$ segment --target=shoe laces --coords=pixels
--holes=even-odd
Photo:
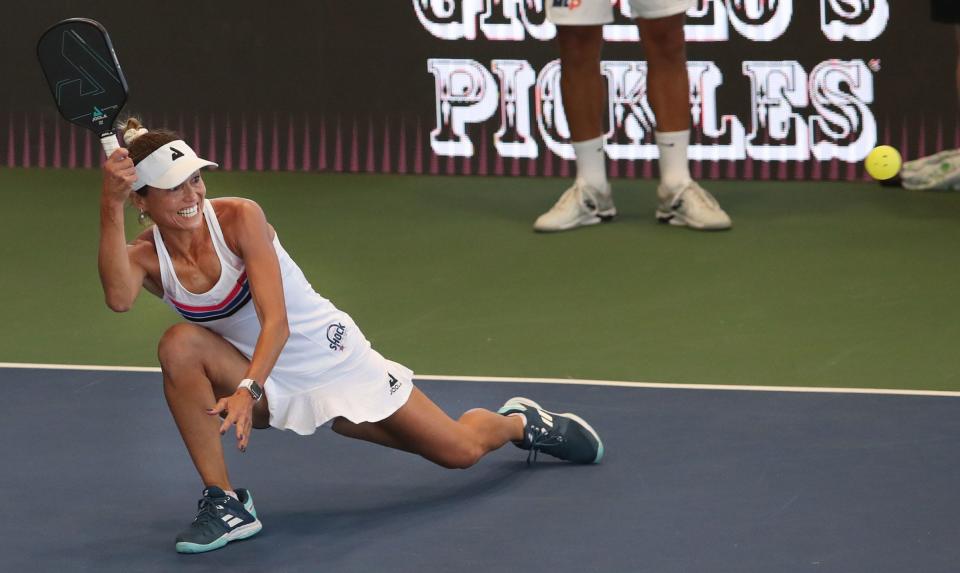
[[[557,432],[552,432],[543,427],[535,427],[534,434],[528,454],[527,461],[527,465],[531,465],[531,463],[536,463],[538,453],[542,448],[549,447],[560,446],[565,442],[565,438]]]
[[[690,197],[699,202],[713,209],[720,209],[719,204],[715,198],[710,193],[695,182],[692,181],[679,192],[673,202],[675,202],[682,197],[685,198]]]
[[[574,202],[579,203],[579,201],[581,192],[578,184],[574,184],[564,192],[556,203],[555,207],[565,207],[569,204]]]
[[[194,520],[195,523],[219,519],[218,510],[218,500],[204,497],[198,501],[198,511]]]

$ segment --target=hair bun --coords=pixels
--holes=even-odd
[[[125,130],[123,134],[123,138],[124,142],[127,146],[131,145],[133,141],[144,134],[148,133],[147,129],[142,127],[136,128],[130,128]]]

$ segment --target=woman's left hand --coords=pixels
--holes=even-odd
[[[219,400],[214,408],[206,410],[207,414],[214,415],[226,414],[219,430],[221,435],[225,434],[231,425],[235,425],[238,448],[241,452],[245,452],[248,444],[252,427],[254,398],[244,389],[238,389],[233,395]]]

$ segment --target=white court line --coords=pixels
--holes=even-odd
[[[138,372],[161,372],[159,367],[110,366],[90,365],[47,364],[35,363],[10,363],[0,362],[0,368],[25,369],[69,370],[90,371],[115,371]]]
[[[743,385],[720,385],[594,380],[543,378],[458,376],[430,375],[415,375],[415,380],[472,382],[518,383],[576,385],[668,389],[769,392],[814,393],[893,395],[928,396],[960,397],[960,391],[912,390],[900,389],[818,387]],[[78,365],[23,363],[8,363],[0,362],[0,368],[90,371],[161,372],[158,367]]]

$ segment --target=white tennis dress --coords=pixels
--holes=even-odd
[[[350,316],[316,292],[275,236],[273,242],[280,264],[290,335],[269,377],[263,383],[268,402],[271,426],[306,435],[333,418],[341,416],[355,423],[379,421],[391,415],[405,403],[411,393],[413,372],[404,366],[386,359],[375,351]],[[187,291],[179,281],[159,230],[155,225],[153,231],[160,267],[165,301],[186,320],[207,328],[223,337],[249,359],[252,355],[261,330],[251,295],[243,260],[228,248],[211,202],[204,199],[203,212],[221,267],[221,277],[208,292],[198,294]]]

